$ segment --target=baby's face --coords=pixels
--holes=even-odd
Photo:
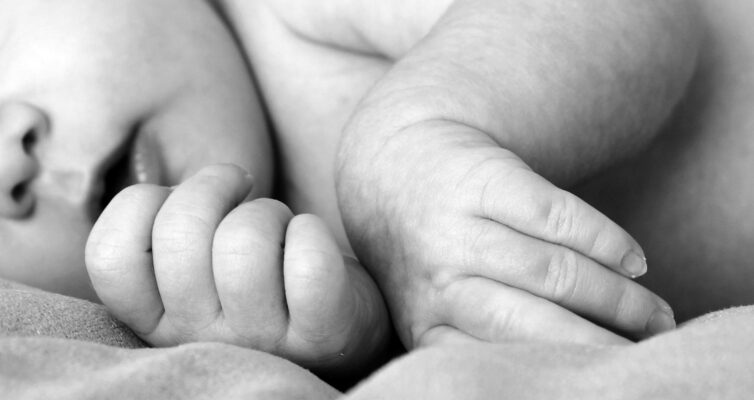
[[[83,260],[85,243],[94,220],[107,200],[126,185],[141,181],[173,186],[206,165],[222,162],[236,163],[256,176],[255,196],[266,195],[270,189],[271,150],[260,109],[246,66],[230,35],[208,4],[201,0],[0,0],[0,276],[49,290],[93,299]]]

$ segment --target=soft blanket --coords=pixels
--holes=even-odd
[[[86,301],[49,293],[8,282],[0,282],[0,399],[103,399],[108,398],[131,399],[334,399],[339,393],[307,371],[285,360],[263,353],[222,344],[200,343],[165,349],[150,349],[126,327],[108,315],[104,307]]]
[[[143,348],[143,343],[126,328],[108,316],[100,305],[3,282],[0,286],[0,399],[99,399],[103,398],[142,399],[315,399],[478,399],[688,399],[692,398],[749,399],[754,393],[754,311],[750,308],[740,308],[710,315],[678,330],[635,345],[623,347],[596,347],[549,343],[515,343],[500,345],[464,342],[415,351],[388,364],[347,394],[340,393],[307,371],[275,356],[222,344],[200,343],[164,349]]]

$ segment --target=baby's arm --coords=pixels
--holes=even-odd
[[[131,186],[116,196],[97,221],[87,245],[87,267],[94,287],[103,302],[115,316],[130,326],[143,339],[154,346],[167,346],[196,341],[219,341],[265,351],[280,355],[330,377],[351,377],[370,364],[383,348],[388,337],[389,321],[381,298],[374,284],[355,260],[343,256],[329,231],[321,220],[311,215],[293,216],[286,206],[274,200],[264,199],[243,202],[252,187],[252,179],[239,168],[226,164],[206,168],[174,189],[150,185]]]
[[[420,344],[425,333],[435,330],[466,334],[493,341],[527,337],[557,340],[615,342],[619,339],[567,310],[639,338],[673,327],[672,313],[664,302],[627,277],[644,273],[641,248],[619,227],[580,200],[547,181],[566,186],[646,144],[679,99],[693,69],[695,55],[693,14],[684,1],[607,1],[551,2],[463,0],[454,2],[426,38],[413,47],[369,93],[347,127],[340,154],[338,192],[346,227],[357,254],[374,274],[386,296],[403,341],[409,346]],[[385,40],[373,35],[365,42],[390,43],[389,31]]]

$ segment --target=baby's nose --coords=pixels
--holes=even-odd
[[[39,170],[39,164],[35,154],[35,146],[39,136],[47,131],[47,118],[43,113],[34,107],[24,103],[13,102],[0,104],[0,217],[11,218],[20,218],[28,214],[34,207],[35,197],[30,185],[37,175]]]

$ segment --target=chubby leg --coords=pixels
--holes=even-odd
[[[751,23],[754,3],[741,1],[703,2],[699,4],[704,20],[705,32],[697,71],[686,96],[662,134],[646,152],[622,166],[602,174],[579,190],[582,196],[620,224],[640,242],[648,258],[649,273],[639,281],[671,303],[679,322],[712,310],[730,306],[754,303],[754,160],[754,42],[754,27]]]

